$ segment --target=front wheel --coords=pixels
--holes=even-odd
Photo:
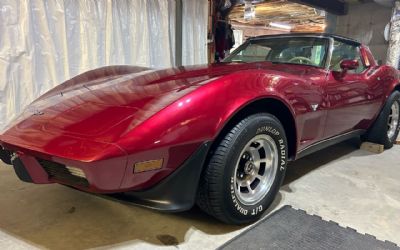
[[[380,144],[384,145],[385,149],[391,148],[398,136],[400,127],[400,92],[394,91],[389,97],[386,102],[382,110],[377,119],[373,125],[369,130],[367,134],[364,139],[371,142]]]
[[[283,127],[278,119],[272,115],[263,113],[249,116],[240,122],[226,134],[216,147],[210,158],[201,178],[198,194],[197,204],[201,209],[225,223],[234,224],[241,224],[250,223],[258,220],[266,209],[270,206],[279,190],[285,174],[287,161],[287,141]]]

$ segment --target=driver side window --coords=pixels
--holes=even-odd
[[[366,69],[361,58],[360,51],[358,47],[353,45],[348,44],[338,41],[334,41],[334,45],[330,67],[330,70],[335,71],[341,71],[340,63],[344,60],[357,60],[359,63],[359,67],[356,69],[349,72],[358,74],[362,72]]]

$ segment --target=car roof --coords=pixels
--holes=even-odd
[[[267,35],[252,37],[247,40],[251,40],[267,39],[271,38],[288,37],[321,37],[332,38],[339,41],[357,46],[361,46],[361,43],[356,40],[342,36],[334,34],[324,33],[288,33],[286,34],[281,34]]]

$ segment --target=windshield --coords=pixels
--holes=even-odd
[[[253,62],[268,61],[276,63],[299,64],[320,67],[324,67],[325,65],[326,57],[329,46],[329,41],[327,38],[307,37],[277,37],[273,38],[270,38],[251,40],[245,43],[237,49],[228,57],[223,62]]]

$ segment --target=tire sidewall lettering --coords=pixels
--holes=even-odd
[[[272,127],[273,126],[263,126],[259,128],[258,128],[256,132],[256,135],[261,134],[271,134],[277,136],[281,135],[280,134],[280,133],[277,129]]]
[[[230,184],[231,194],[232,201],[236,210],[243,215],[248,215],[248,212],[249,210],[242,207],[236,197],[235,190],[234,178],[232,176],[231,179],[231,186]]]

